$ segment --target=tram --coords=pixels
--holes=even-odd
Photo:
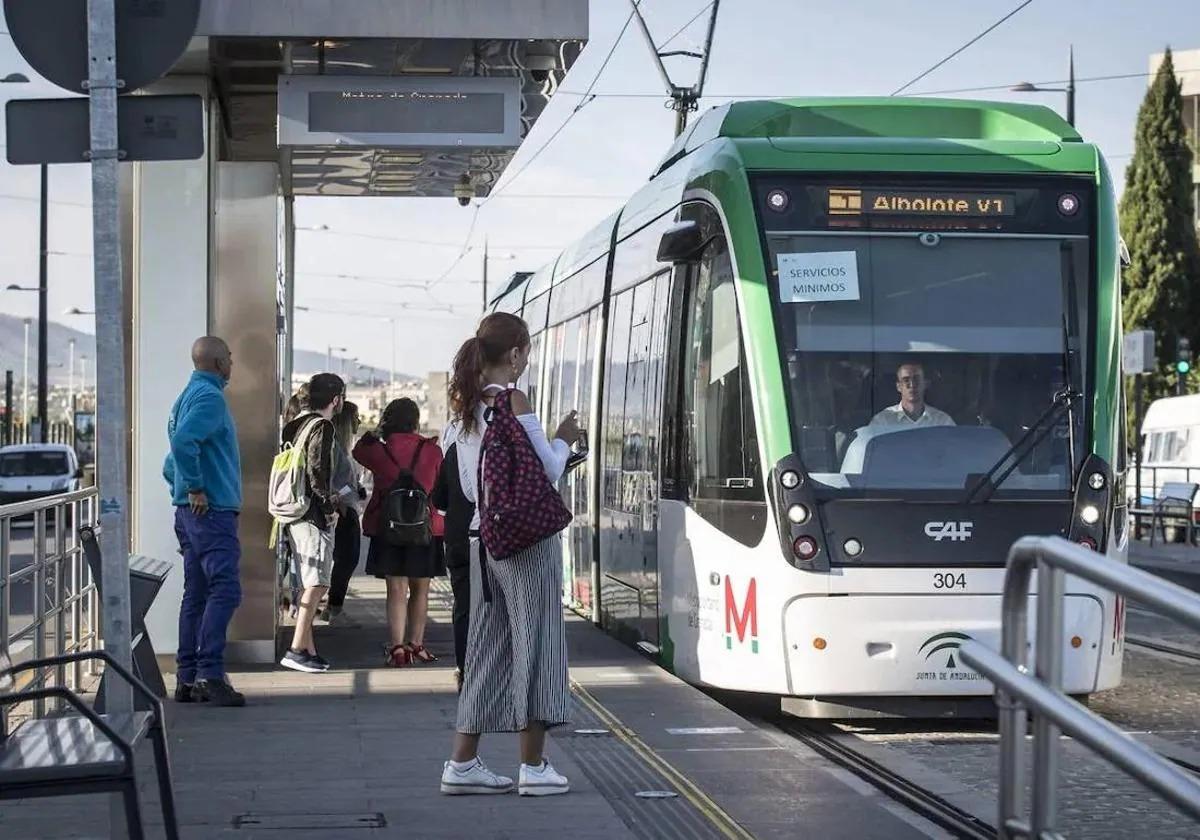
[[[1111,175],[1097,149],[1054,113],[1041,106],[952,100],[852,98],[741,102],[710,110],[677,139],[648,182],[623,207],[534,275],[517,275],[492,306],[521,315],[530,326],[534,351],[522,385],[548,423],[576,407],[590,436],[590,457],[562,482],[576,519],[564,533],[564,591],[570,605],[696,685],[781,696],[789,711],[814,716],[895,714],[927,717],[979,709],[992,687],[958,660],[957,649],[969,637],[997,646],[1006,551],[1023,534],[1060,534],[1110,556],[1126,554],[1124,408],[1120,382],[1120,244]],[[1066,595],[1064,686],[1078,696],[1116,685],[1121,677],[1123,605],[1112,595],[1073,580]]]

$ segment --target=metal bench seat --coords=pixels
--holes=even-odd
[[[26,721],[13,736],[0,743],[0,777],[6,785],[12,785],[122,776],[126,771],[126,763],[121,748],[85,717],[72,715]],[[100,715],[102,719],[128,743],[136,744],[147,735],[155,719],[150,712],[137,712],[131,715]]]
[[[1165,482],[1150,507],[1133,507],[1128,512],[1133,521],[1136,535],[1140,527],[1142,517],[1150,516],[1150,545],[1154,546],[1156,533],[1159,528],[1163,529],[1164,541],[1169,541],[1167,535],[1168,522],[1174,522],[1183,532],[1187,543],[1193,543],[1196,530],[1193,507],[1195,498],[1200,488],[1197,483],[1185,482]]]
[[[36,671],[88,659],[103,659],[107,670],[129,683],[150,709],[119,714],[101,714],[86,705],[76,693],[61,685],[27,688],[0,695],[0,706],[58,697],[76,712],[29,720],[17,726],[11,734],[0,731],[0,800],[107,792],[120,792],[124,801],[127,831],[130,840],[142,840],[145,835],[138,794],[134,750],[143,739],[149,739],[153,747],[165,831],[169,840],[178,840],[178,829],[162,705],[158,697],[141,681],[104,651],[88,651],[26,662],[7,669],[1,676],[12,676],[25,671]]]

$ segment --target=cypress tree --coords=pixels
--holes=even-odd
[[[1126,173],[1126,185],[1119,210],[1121,232],[1129,249],[1131,264],[1123,273],[1123,320],[1125,330],[1154,329],[1160,374],[1147,377],[1147,399],[1173,393],[1176,340],[1180,335],[1189,338],[1193,348],[1200,349],[1200,256],[1194,220],[1191,167],[1193,155],[1186,136],[1180,83],[1175,73],[1169,48],[1139,110],[1135,138],[1135,151]]]

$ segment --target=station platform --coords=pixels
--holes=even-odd
[[[279,838],[300,832],[305,838],[493,838],[570,837],[576,840],[634,838],[843,838],[882,840],[948,836],[772,727],[755,725],[570,613],[568,628],[576,705],[573,724],[553,731],[547,742],[548,759],[572,781],[569,795],[527,799],[515,795],[446,797],[438,792],[441,768],[450,751],[456,711],[447,584],[435,582],[427,646],[443,658],[436,664],[394,669],[381,667],[385,631],[382,582],[357,576],[340,622],[317,628],[318,646],[335,670],[313,676],[270,667],[234,670],[230,680],[247,695],[248,706],[237,709],[168,703],[169,738],[182,835],[186,838]],[[0,807],[0,838],[85,838],[109,836],[107,796],[5,802]],[[485,735],[481,755],[492,769],[515,777],[519,759],[516,735]],[[145,751],[142,802],[151,837],[163,836],[149,754]]]

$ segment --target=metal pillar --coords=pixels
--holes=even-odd
[[[13,371],[10,369],[5,371],[5,392],[4,396],[5,402],[4,436],[3,441],[5,445],[13,444]]]
[[[130,588],[128,569],[128,540],[127,385],[124,337],[123,286],[118,179],[117,94],[115,20],[115,0],[88,0],[88,17],[90,158],[92,171],[94,282],[96,307],[97,457],[101,532],[103,609],[102,620],[104,648],[117,662],[128,668],[132,666],[131,649]],[[107,713],[117,715],[133,711],[132,688],[122,680],[110,680],[105,698]]]
[[[48,405],[48,308],[47,304],[48,288],[48,166],[43,163],[40,167],[40,236],[38,302],[39,307],[37,413],[40,423],[40,443],[46,443],[48,439],[49,424]]]

